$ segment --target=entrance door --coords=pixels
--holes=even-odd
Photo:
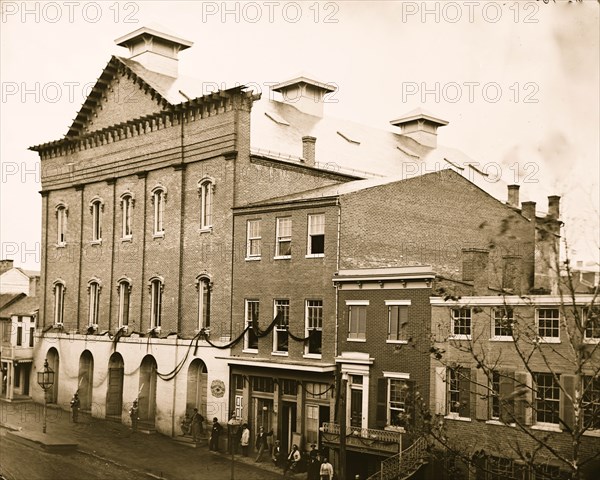
[[[107,399],[106,404],[106,416],[116,416],[120,417],[122,413],[122,399],[123,389],[124,367],[123,359],[120,354],[114,353],[110,358],[109,362],[108,379]]]
[[[330,422],[330,407],[328,406],[319,406],[319,427],[322,427],[324,423],[326,423]],[[317,447],[322,452],[322,448],[320,444],[318,444]],[[320,440],[320,436],[318,435],[317,437],[319,441]]]
[[[30,382],[31,364],[29,363],[25,363],[23,369],[23,395],[29,395]]]
[[[254,426],[253,424],[254,432],[257,434],[260,426],[263,426],[266,433],[270,431],[272,427],[273,400],[269,399],[255,398],[254,401],[254,409],[253,414],[254,420]]]
[[[204,362],[199,359],[195,359],[190,365],[188,370],[187,389],[186,412],[191,415],[194,408],[198,408],[202,416],[208,420],[207,400],[208,378],[207,368]]]
[[[46,398],[48,399],[48,403],[52,403],[56,404],[58,400],[59,380],[59,355],[57,349],[53,347],[48,350],[47,357],[48,362],[49,366],[55,373],[53,386],[48,389],[46,393]]]
[[[295,403],[283,402],[281,412],[282,410],[281,435],[280,442],[282,450],[287,453],[290,451],[292,443],[292,434],[296,432],[296,423],[297,407]]]
[[[78,390],[80,400],[81,410],[89,412],[91,410],[93,387],[93,358],[91,353],[87,350],[80,355],[79,369]]]
[[[138,397],[139,415],[140,421],[154,426],[155,419],[156,403],[157,364],[155,360],[150,354],[143,359],[140,369],[140,384]]]
[[[350,410],[350,427],[356,427],[361,428],[362,426],[362,390],[355,389],[351,389]]]

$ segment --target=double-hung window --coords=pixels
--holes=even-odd
[[[452,338],[457,339],[471,339],[471,316],[472,312],[470,308],[456,308],[451,311],[452,318],[451,327]]]
[[[200,205],[200,226],[201,230],[208,230],[212,227],[213,209],[213,195],[214,185],[211,179],[202,179],[199,185]]]
[[[322,351],[322,339],[323,317],[323,300],[307,300],[305,309],[306,313],[306,334],[308,337],[305,353],[312,355],[321,355]]]
[[[541,340],[546,342],[555,343],[560,342],[560,313],[558,308],[540,308],[536,310],[538,335]]]
[[[325,234],[325,214],[316,214],[314,215],[308,215],[308,229],[307,252],[307,256],[324,256]]]
[[[366,322],[368,301],[348,301],[346,302],[348,309],[348,340],[353,341],[366,341]]]
[[[408,309],[410,304],[410,300],[386,300],[385,302],[388,308],[388,330],[387,341],[390,343],[403,343],[407,342],[406,327],[408,323]]]
[[[67,224],[67,210],[66,205],[60,204],[56,207],[57,225],[57,242],[58,246],[63,246],[66,244]]]
[[[273,351],[276,353],[288,353],[288,330],[289,324],[290,304],[289,300],[274,300],[274,312],[277,319],[277,323],[274,329],[274,340]]]
[[[64,313],[64,307],[65,285],[60,281],[56,281],[54,284],[54,325],[63,325]]]
[[[253,220],[247,220],[247,239],[246,258],[259,259],[261,256],[261,219],[255,219]]]
[[[97,243],[102,242],[102,219],[103,203],[101,199],[96,199],[91,202],[90,206],[90,210],[92,215],[92,242]]]
[[[99,282],[95,281],[90,281],[88,284],[88,296],[89,300],[88,321],[88,326],[98,326],[100,291],[100,286]]]
[[[132,225],[133,203],[133,198],[131,194],[123,194],[121,197],[122,219],[122,239],[132,239]]]
[[[596,306],[590,308],[588,307],[583,309],[582,315],[584,331],[584,336],[585,340],[595,342],[600,341],[600,309]]]
[[[559,382],[554,374],[550,373],[534,373],[535,395],[535,400],[536,422],[544,424],[559,424],[560,390]]]
[[[276,218],[276,247],[275,258],[288,258],[291,256],[292,224],[292,219],[289,217]]]
[[[197,279],[198,299],[198,330],[209,328],[210,326],[210,307],[211,285],[209,277],[200,277]]]
[[[259,300],[245,300],[245,322],[247,330],[244,340],[244,350],[258,351],[258,338],[253,328],[253,320],[258,326],[259,316]]]
[[[123,279],[118,282],[119,308],[119,327],[125,327],[129,325],[130,302],[131,285],[130,281]]]
[[[591,376],[583,376],[583,386],[582,403],[584,422],[584,428],[595,430],[600,430],[600,378]]]
[[[153,237],[164,237],[164,215],[166,196],[166,190],[160,186],[156,186],[152,191],[153,215]]]
[[[156,329],[161,327],[162,319],[163,291],[163,284],[162,280],[158,278],[153,278],[150,283],[151,305],[151,323],[150,325],[151,329]]]
[[[470,406],[471,388],[470,369],[462,367],[447,368],[447,398],[448,406],[447,411],[450,416],[465,418],[470,418]]]
[[[493,340],[513,340],[513,324],[514,320],[513,315],[513,309],[506,307],[498,307],[493,309],[493,318],[494,322],[493,329]]]
[[[388,398],[387,425],[395,427],[401,427],[405,428],[410,423],[412,419],[411,417],[412,413],[409,408],[411,392],[411,385],[409,381],[405,379],[395,378],[388,378]]]

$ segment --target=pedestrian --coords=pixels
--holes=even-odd
[[[219,451],[219,437],[223,429],[223,428],[219,423],[217,417],[214,417],[213,420],[209,442],[209,450],[217,452]]]
[[[257,450],[258,454],[254,462],[259,462],[262,460],[262,456],[265,450],[268,450],[268,438],[273,435],[273,431],[266,433],[264,432],[264,428],[265,427],[261,426],[257,435],[255,445],[255,449]]]
[[[323,462],[320,467],[320,480],[333,480],[334,472],[333,467],[330,462],[329,464],[327,457],[323,458]]]
[[[285,464],[283,475],[285,476],[287,470],[296,471],[298,464],[301,459],[301,454],[296,444],[293,444],[291,451],[288,455],[286,465]]]
[[[73,423],[78,423],[78,415],[80,407],[80,401],[78,396],[78,392],[76,391],[73,396],[70,402],[70,404],[72,411],[72,417]]]
[[[129,408],[129,413],[131,420],[132,431],[137,431],[138,422],[139,418],[138,416],[139,412],[138,403],[138,399],[134,400],[132,405],[130,409]]]
[[[193,408],[193,413],[191,417],[191,426],[192,438],[195,443],[199,441],[199,437],[203,430],[202,425],[204,418],[199,412],[197,408]]]
[[[282,461],[281,449],[280,442],[279,440],[276,440],[272,451],[272,460],[275,466],[277,467],[281,467]]]
[[[241,421],[237,417],[234,410],[233,412],[232,410],[229,421],[227,422],[229,435],[228,449],[228,453],[233,454],[238,454],[238,446],[240,443],[240,434],[241,436],[240,427]]]
[[[319,459],[319,452],[316,448],[316,444],[312,443],[311,446],[311,450],[309,454],[307,473],[307,480],[319,480],[321,463]]]
[[[249,427],[247,423],[242,424],[242,432],[240,441],[242,453],[246,458],[248,455],[248,450],[250,438],[250,432]]]

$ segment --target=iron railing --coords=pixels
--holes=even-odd
[[[390,457],[381,462],[381,470],[368,478],[367,480],[405,480],[411,477],[421,466],[425,461],[427,453],[427,442],[424,437],[420,437],[410,446],[396,455]]]

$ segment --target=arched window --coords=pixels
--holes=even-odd
[[[67,222],[67,217],[68,209],[66,205],[60,202],[56,207],[57,227],[57,246],[63,246],[66,244]]]
[[[150,328],[155,329],[153,328],[161,327],[162,311],[163,280],[159,277],[153,277],[150,281],[151,311],[151,317]]]
[[[200,224],[201,230],[209,230],[212,226],[212,213],[213,205],[214,183],[213,179],[206,177],[199,182],[200,210]]]
[[[117,290],[119,297],[118,323],[119,327],[128,326],[129,322],[130,304],[131,285],[131,281],[127,278],[121,278],[117,284]]]
[[[128,192],[121,194],[122,223],[122,239],[132,239],[132,218],[134,202],[134,199],[132,194]]]
[[[101,287],[100,283],[97,279],[93,279],[88,282],[88,297],[89,301],[88,318],[88,326],[98,326],[99,315],[100,293]]]
[[[95,197],[90,203],[90,210],[92,217],[92,242],[101,242],[102,238],[102,214],[104,207],[104,203],[101,198]]]
[[[154,233],[153,233],[155,237],[160,237],[164,236],[164,207],[166,200],[166,189],[161,185],[155,187],[152,191],[152,201],[154,208]]]
[[[62,326],[64,322],[64,302],[65,290],[66,290],[64,282],[61,280],[57,280],[53,283],[54,295],[54,324]]]
[[[210,305],[212,284],[209,275],[203,274],[196,277],[196,285],[198,292],[198,329],[206,328],[210,328]]]

